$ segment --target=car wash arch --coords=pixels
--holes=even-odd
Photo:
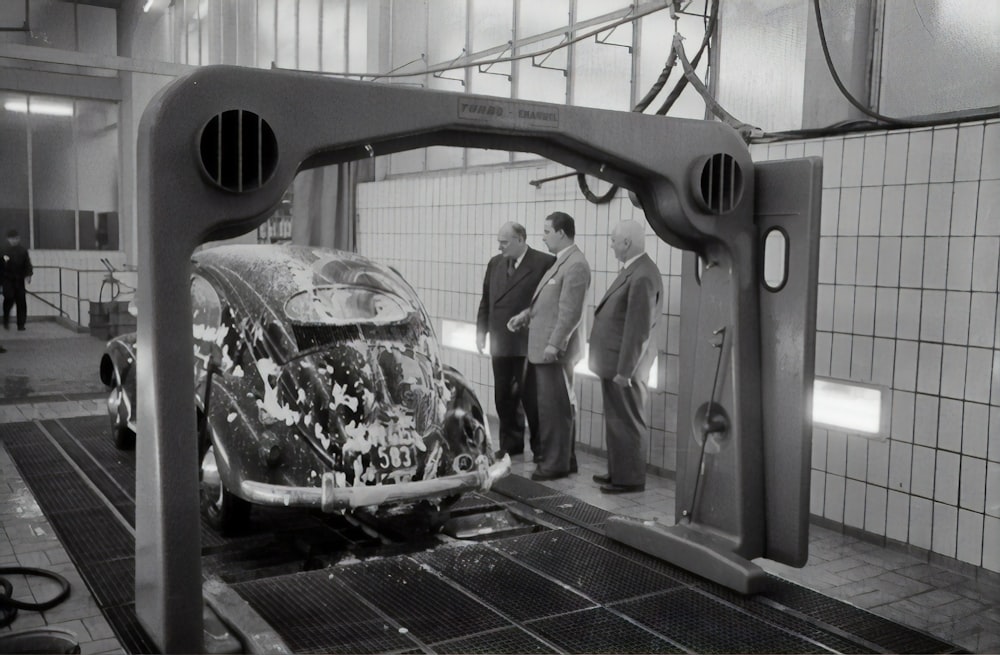
[[[138,363],[137,505],[145,509],[136,516],[136,611],[151,637],[164,652],[198,652],[202,647],[202,617],[197,453],[192,377],[191,301],[187,285],[192,251],[207,241],[239,236],[257,228],[277,207],[286,188],[301,170],[433,145],[488,148],[534,153],[632,191],[657,237],[685,252],[683,264],[676,526],[660,526],[615,516],[606,526],[607,535],[746,594],[761,590],[766,575],[750,560],[761,557],[800,567],[807,558],[811,432],[808,410],[813,372],[821,165],[816,158],[754,164],[739,133],[722,123],[521,101],[326,78],[308,74],[213,65],[197,70],[165,87],[147,107],[139,127],[138,254],[144,266],[137,336],[145,353]],[[764,265],[765,243],[781,243],[780,271]]]

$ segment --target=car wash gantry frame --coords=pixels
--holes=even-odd
[[[723,123],[520,101],[329,78],[313,74],[212,65],[175,80],[152,100],[139,123],[138,258],[140,265],[137,458],[136,605],[138,617],[163,652],[199,652],[202,648],[202,579],[200,574],[198,453],[193,399],[190,255],[201,244],[254,231],[273,211],[300,170],[434,145],[486,148],[534,153],[631,190],[654,231],[665,242],[684,251],[677,438],[677,524],[672,527],[615,516],[606,524],[606,534],[746,594],[759,591],[767,577],[750,559],[762,557],[801,567],[807,556],[811,430],[808,411],[813,373],[821,166],[816,158],[754,164],[741,135]],[[781,236],[779,283],[763,282],[763,256],[774,235]]]

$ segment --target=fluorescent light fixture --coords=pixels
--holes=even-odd
[[[575,373],[590,377],[598,377],[589,368],[588,362],[589,360],[589,344],[585,344],[583,356],[574,368]],[[647,384],[649,388],[658,388],[658,379],[659,357],[656,356],[651,366]]]
[[[442,334],[441,341],[443,346],[478,354],[476,347],[476,325],[471,323],[444,319],[442,323]],[[583,356],[574,369],[576,373],[590,377],[597,377],[588,367],[588,345],[585,343]],[[648,383],[649,388],[657,388],[659,358],[656,357],[651,367]],[[483,353],[489,356],[489,340],[487,336],[487,343]]]
[[[152,7],[154,3],[154,0],[146,0],[142,8],[143,13],[148,13]]]
[[[814,425],[845,432],[878,438],[886,438],[888,421],[888,389],[874,385],[816,377],[814,383],[812,418]]]
[[[471,323],[444,319],[442,322],[442,345],[448,347],[470,352],[478,353],[476,346],[476,325]],[[488,354],[488,348],[485,352]]]
[[[60,103],[47,101],[29,100],[10,100],[4,103],[4,109],[13,112],[57,116],[62,116],[66,117],[73,116],[74,112],[72,103]]]

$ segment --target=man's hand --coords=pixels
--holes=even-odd
[[[26,284],[29,284],[31,281],[31,276],[27,276],[25,279]]]
[[[559,349],[554,346],[550,344],[548,346],[547,344],[543,353],[543,363],[551,363],[557,361],[559,354]]]
[[[512,332],[517,332],[528,324],[528,310],[525,310],[511,317],[507,323],[507,329]]]
[[[479,353],[483,354],[485,348],[486,342],[486,338],[484,334],[477,334],[476,339],[476,347]]]
[[[631,387],[631,380],[627,377],[617,373],[613,379],[613,383],[619,386],[624,387]]]

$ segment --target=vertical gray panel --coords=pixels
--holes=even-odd
[[[800,567],[807,560],[810,488],[812,387],[815,361],[816,309],[822,170],[821,160],[817,158],[763,162],[756,164],[755,218],[761,240],[771,229],[780,229],[787,237],[787,282],[774,291],[761,281],[760,299],[762,411],[765,470],[766,521],[766,558]]]

